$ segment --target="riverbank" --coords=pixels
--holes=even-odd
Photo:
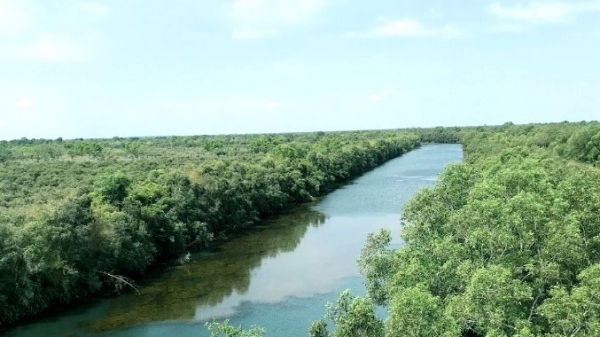
[[[140,294],[131,293],[99,303],[93,307],[73,314],[69,313],[17,329],[10,337],[34,336],[42,331],[57,331],[47,337],[67,335],[98,337],[142,336],[171,334],[201,336],[206,332],[202,320],[230,318],[233,324],[262,325],[267,326],[268,336],[305,336],[308,324],[321,315],[326,302],[335,299],[337,292],[349,287],[360,293],[362,282],[355,263],[367,233],[386,227],[399,232],[398,219],[401,205],[419,189],[435,183],[437,173],[448,162],[460,160],[462,154],[458,145],[437,145],[423,147],[391,161],[332,192],[310,208],[303,208],[262,222],[246,235],[234,237],[213,251],[194,256],[189,263],[171,267],[153,276],[140,290]]]
[[[252,226],[260,220],[278,213],[294,205],[309,201],[377,166],[419,146],[418,137],[412,134],[386,131],[296,135],[272,137],[256,136],[202,139],[198,144],[218,154],[218,159],[206,160],[206,155],[198,156],[199,164],[193,167],[184,161],[178,164],[171,158],[160,158],[171,153],[150,148],[158,157],[145,157],[140,153],[127,165],[118,157],[117,146],[122,140],[98,141],[90,148],[102,148],[104,155],[78,163],[61,157],[39,162],[28,162],[22,175],[35,174],[32,189],[22,191],[47,201],[46,193],[70,193],[33,213],[19,206],[22,200],[14,197],[5,201],[12,204],[0,222],[0,248],[5,257],[0,263],[0,273],[6,281],[0,291],[0,327],[5,327],[27,317],[86,298],[121,290],[131,283],[121,276],[139,279],[152,265],[178,258],[187,252],[201,249],[215,239]],[[94,180],[76,191],[53,189],[46,184],[60,178],[65,186],[90,178]],[[3,165],[0,177],[4,179],[24,162],[16,156]],[[65,176],[50,176],[54,169],[66,166]],[[155,168],[140,175],[131,174],[146,167]],[[18,144],[11,152],[17,154],[22,145]],[[67,149],[80,143],[62,144]],[[72,165],[80,167],[82,171],[76,174]],[[157,144],[174,142],[159,139]]]

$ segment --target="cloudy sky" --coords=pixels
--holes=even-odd
[[[29,138],[57,138],[244,133],[470,125],[600,119],[600,0],[558,0],[554,1],[474,0],[161,0],[0,0],[0,139]]]

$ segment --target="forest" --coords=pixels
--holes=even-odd
[[[463,163],[448,166],[434,187],[421,190],[405,207],[401,220],[403,247],[390,249],[391,234],[387,230],[369,235],[358,262],[368,292],[364,298],[346,291],[325,308],[324,318],[307,327],[309,337],[376,336],[520,336],[599,336],[600,322],[600,122],[565,123],[422,129],[286,134],[55,140],[17,140],[0,143],[0,328],[69,303],[77,302],[92,296],[105,296],[129,289],[128,283],[140,278],[153,267],[204,247],[294,206],[313,201],[354,178],[425,143],[461,143],[466,157]],[[223,323],[208,324],[212,336],[261,336],[262,328],[244,329]],[[385,319],[376,314],[377,306],[387,310]]]
[[[56,140],[26,139],[0,142],[0,329],[9,327],[22,320],[96,296],[109,296],[115,292],[126,291],[151,268],[206,247],[215,240],[224,240],[232,233],[250,227],[263,219],[300,204],[310,202],[352,179],[427,142],[456,142],[461,128],[424,129],[285,134],[204,136]]]
[[[397,249],[388,248],[391,237],[387,230],[370,235],[358,261],[368,292],[366,299],[343,292],[337,302],[328,306],[325,317],[310,326],[310,336],[520,336],[600,336],[600,122],[567,123],[540,125],[515,125],[509,123],[496,127],[481,127],[461,131],[460,138],[465,154],[465,163],[448,166],[434,187],[422,190],[405,206],[402,221],[402,235],[405,245]],[[389,315],[384,321],[375,315],[375,305],[385,306]]]

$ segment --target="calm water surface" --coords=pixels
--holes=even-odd
[[[338,293],[349,287],[356,294],[364,294],[364,288],[355,263],[368,233],[387,227],[393,231],[396,246],[401,245],[399,219],[402,205],[421,188],[435,184],[438,175],[446,165],[463,160],[460,145],[429,145],[400,157],[369,173],[331,194],[315,205],[305,207],[265,222],[256,228],[217,247],[214,251],[195,255],[191,262],[158,272],[142,284],[139,293],[127,294],[114,299],[104,300],[41,321],[17,328],[6,334],[11,337],[34,337],[83,336],[87,337],[164,336],[209,336],[204,326],[207,321],[229,319],[232,324],[248,327],[254,324],[267,328],[266,336],[307,336],[307,329],[312,321],[323,316],[326,302],[336,300]]]

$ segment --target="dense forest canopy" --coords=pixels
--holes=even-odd
[[[0,328],[57,306],[94,295],[113,293],[157,263],[205,247],[210,242],[297,204],[309,202],[353,178],[424,143],[463,143],[466,163],[448,166],[435,187],[423,190],[409,202],[403,215],[403,238],[407,245],[395,250],[388,249],[389,231],[370,235],[358,263],[369,292],[364,299],[344,291],[337,302],[328,307],[326,316],[308,329],[311,336],[557,336],[595,336],[600,327],[600,122],[565,123],[554,124],[485,126],[475,127],[289,134],[54,140],[17,140],[0,142]],[[258,336],[263,332],[257,328],[250,331],[217,323],[210,325],[211,335]],[[375,316],[375,305],[384,305],[390,314],[385,321]]]
[[[406,245],[396,250],[387,249],[391,235],[387,230],[370,236],[358,262],[368,290],[367,298],[354,297],[347,293],[341,295],[337,305],[330,305],[325,319],[315,322],[310,329],[310,336],[328,336],[327,325],[334,322],[334,336],[599,336],[600,329],[600,123],[594,122],[517,126],[510,123],[494,128],[482,127],[462,132],[461,139],[466,156],[465,163],[448,166],[435,187],[422,190],[404,208],[402,238]],[[374,316],[374,305],[384,305],[390,315],[384,322]]]
[[[0,328],[21,319],[92,295],[107,294],[126,286],[130,278],[137,278],[153,265],[204,247],[213,240],[250,226],[260,220],[295,205],[312,201],[345,182],[428,141],[455,142],[460,129],[438,129],[247,135],[56,140],[26,139],[0,142]]]

